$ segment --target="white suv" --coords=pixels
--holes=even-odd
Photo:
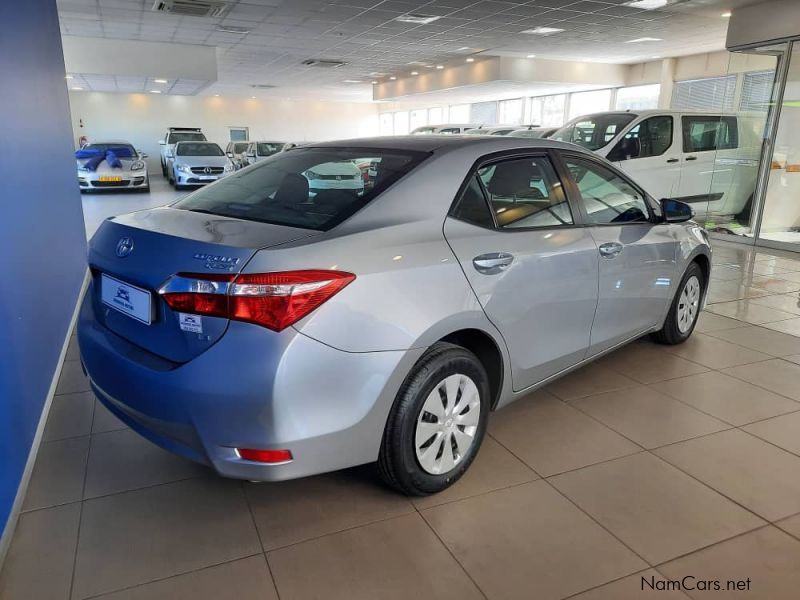
[[[174,154],[175,144],[182,141],[208,141],[200,128],[192,128],[170,127],[167,131],[162,140],[159,140],[160,148],[162,174],[166,177],[168,173],[167,165],[168,163],[168,153]]]
[[[656,198],[672,198],[691,204],[699,216],[747,217],[757,177],[761,145],[760,133],[763,128],[763,118],[729,114],[655,110],[607,112],[577,117],[554,133],[551,139],[576,143],[605,157],[631,176]]]

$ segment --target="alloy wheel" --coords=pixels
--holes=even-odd
[[[686,280],[680,296],[677,309],[677,326],[680,333],[684,334],[689,331],[694,323],[698,313],[701,293],[701,288],[699,279],[693,275]]]

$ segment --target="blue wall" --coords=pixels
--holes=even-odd
[[[26,0],[19,2],[0,0],[0,203],[0,530],[5,529],[82,283],[85,270],[85,236],[80,196],[77,186],[67,88],[55,0]]]

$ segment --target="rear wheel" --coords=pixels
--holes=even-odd
[[[652,335],[653,339],[659,343],[673,345],[681,343],[690,337],[696,324],[699,315],[705,284],[705,278],[702,270],[697,263],[693,261],[686,271],[678,287],[678,291],[673,301],[663,327]]]
[[[461,347],[441,342],[431,347],[415,366],[400,389],[387,422],[378,462],[380,474],[386,483],[405,494],[414,495],[427,495],[441,491],[456,482],[469,467],[478,452],[484,436],[489,412],[489,387],[486,372],[475,355]]]

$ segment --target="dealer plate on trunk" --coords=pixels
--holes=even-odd
[[[152,320],[151,311],[151,293],[146,290],[121,281],[105,274],[101,274],[101,299],[104,304],[132,318],[150,326]]]

